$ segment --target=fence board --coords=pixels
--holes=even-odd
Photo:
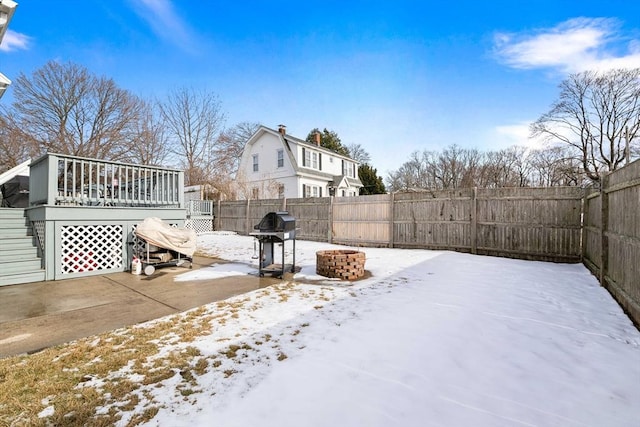
[[[458,190],[432,191],[424,192],[395,194],[393,210],[394,227],[393,243],[394,247],[417,247],[435,249],[449,249],[467,251],[471,251],[471,210],[473,194],[473,189],[462,189]]]
[[[479,189],[477,193],[477,253],[529,259],[575,262],[579,262],[581,255],[580,245],[581,231],[581,209],[583,190],[576,187],[555,187],[551,188],[517,188]]]
[[[313,241],[328,241],[329,237],[329,213],[331,202],[331,198],[305,198],[287,199],[287,209],[290,214],[296,218],[296,226],[299,230],[296,234],[298,238]]]
[[[390,227],[391,213],[390,194],[353,197],[334,198],[332,209],[332,242],[350,245],[388,246],[390,239]]]
[[[602,180],[602,189],[588,189],[585,198],[585,221],[583,245],[584,264],[600,277],[601,284],[607,288],[636,324],[640,326],[640,216],[638,212],[640,205],[640,159],[624,167],[611,173]],[[606,198],[606,205],[602,205],[602,200]]]

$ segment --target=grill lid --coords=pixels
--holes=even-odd
[[[263,232],[286,232],[295,230],[295,217],[291,216],[287,211],[281,211],[277,212],[269,212],[263,217],[259,224],[255,225],[254,228]]]

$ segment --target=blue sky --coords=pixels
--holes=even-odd
[[[359,143],[371,154],[372,164],[382,176],[400,167],[414,150],[439,150],[451,144],[490,151],[516,144],[529,144],[527,125],[546,112],[559,93],[558,85],[570,72],[617,67],[640,67],[640,2],[616,0],[602,1],[403,1],[243,1],[100,0],[72,1],[17,0],[19,4],[0,48],[0,71],[13,81],[21,73],[29,75],[50,60],[79,63],[97,75],[113,78],[118,85],[146,98],[163,98],[172,87],[193,87],[218,93],[227,117],[227,127],[242,121],[258,122],[271,127],[286,123],[289,134],[303,138],[315,126],[336,131],[344,144]],[[11,88],[0,101],[8,105],[12,99]]]

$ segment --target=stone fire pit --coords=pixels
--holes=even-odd
[[[331,278],[337,278],[343,280],[355,280],[364,276],[364,269],[366,257],[364,252],[352,250],[325,250],[316,252],[317,263],[316,266],[316,273],[323,276]]]

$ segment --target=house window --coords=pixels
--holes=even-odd
[[[322,187],[318,186],[310,185],[303,185],[303,197],[322,197]]]
[[[284,184],[279,184],[278,187],[278,198],[282,199],[283,198],[284,198],[285,191],[285,187]]]
[[[343,165],[343,175],[349,177],[355,178],[355,174],[354,171],[355,167],[354,163],[349,162],[343,160],[342,167]]]
[[[312,166],[314,169],[318,169],[318,153],[314,152],[312,154]]]
[[[284,167],[284,151],[283,149],[279,149],[278,151],[277,149],[277,167],[280,168]]]
[[[259,188],[255,187],[253,188],[252,189],[252,198],[254,199],[258,199],[259,197]]]
[[[304,155],[303,166],[307,166],[308,168],[311,164],[311,152],[308,150],[304,150]]]
[[[259,167],[258,154],[255,154],[252,156],[253,160],[253,172],[257,172],[259,171]]]

